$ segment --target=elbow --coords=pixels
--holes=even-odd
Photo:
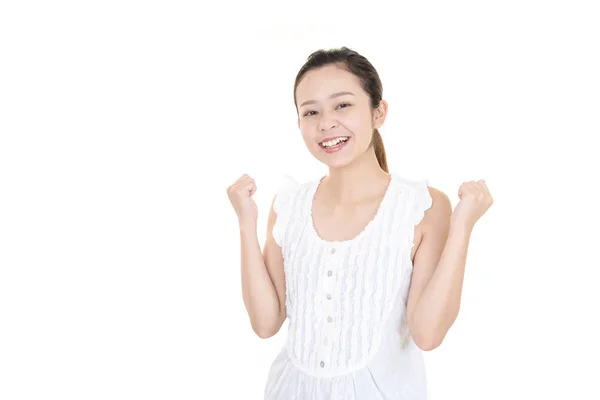
[[[415,338],[414,342],[421,350],[426,351],[431,351],[435,349],[441,345],[443,341],[443,337],[435,337],[431,336],[429,337],[425,337]]]
[[[413,341],[421,350],[426,351],[431,351],[437,348],[441,345],[444,340],[449,328],[444,328],[439,326],[434,328],[430,327],[423,329],[419,329],[413,325],[411,331],[413,334]]]
[[[420,349],[424,351],[431,351],[437,348],[442,343],[437,342],[433,342],[431,341],[429,342],[421,342],[419,343],[415,342]]]
[[[271,324],[258,324],[252,326],[253,330],[258,337],[262,339],[267,339],[272,337],[276,335],[279,331],[282,325],[282,321],[278,321]]]
[[[257,336],[262,339],[267,339],[273,337],[277,332],[277,330],[273,329],[259,329],[255,328],[253,329]]]

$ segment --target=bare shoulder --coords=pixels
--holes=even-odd
[[[424,211],[424,215],[415,228],[415,246],[411,255],[411,260],[419,249],[423,239],[426,234],[430,236],[437,231],[440,236],[448,229],[449,222],[452,212],[452,208],[451,203],[447,195],[441,190],[431,186],[427,186],[432,202],[431,207]]]
[[[430,195],[432,200],[432,204],[430,208],[426,210],[423,218],[419,225],[426,230],[436,226],[445,225],[448,221],[452,213],[452,206],[449,197],[441,190],[432,186],[427,186]]]

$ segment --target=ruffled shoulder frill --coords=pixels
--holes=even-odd
[[[429,180],[425,179],[416,180],[412,180],[396,174],[397,180],[402,182],[402,188],[401,192],[405,193],[410,201],[406,202],[409,205],[407,222],[407,244],[410,250],[414,245],[414,239],[415,227],[423,220],[426,211],[432,207],[432,198],[429,191]]]
[[[413,221],[414,225],[419,224],[423,218],[426,211],[432,207],[432,198],[429,191],[429,181],[425,179],[415,182],[414,207],[415,205],[413,216],[414,220]]]
[[[413,183],[414,190],[413,191],[413,204],[409,234],[409,248],[412,252],[414,245],[415,228],[423,219],[426,211],[432,207],[432,198],[429,191],[429,180],[423,179]]]
[[[283,241],[285,233],[285,230],[288,224],[291,212],[294,194],[301,185],[295,178],[288,174],[283,174],[278,185],[277,191],[273,205],[273,209],[277,215],[277,219],[273,228],[273,236],[276,243],[281,247],[283,247]]]

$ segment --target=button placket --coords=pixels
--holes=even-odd
[[[325,368],[328,364],[328,357],[330,353],[330,347],[332,344],[335,319],[334,310],[334,301],[335,276],[334,272],[337,265],[337,259],[336,255],[337,251],[336,247],[331,247],[328,252],[329,252],[326,263],[324,283],[323,302],[324,327],[323,350],[319,364],[321,368]]]
[[[334,292],[335,284],[334,269],[337,265],[336,257],[334,257],[337,250],[334,246],[329,250],[330,256],[327,263],[327,270],[324,287],[325,291],[324,295],[325,297],[325,302],[326,320],[328,324],[332,323],[334,318],[333,311],[334,313],[333,301],[333,297],[332,293]]]

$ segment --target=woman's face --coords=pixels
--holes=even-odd
[[[361,88],[358,78],[351,73],[333,65],[329,65],[308,72],[302,79],[296,89],[296,100],[298,107],[299,127],[306,145],[313,156],[330,167],[340,167],[350,163],[367,151],[373,151],[369,147],[374,129],[381,126],[385,117],[386,103],[382,100],[379,108],[371,113],[370,99],[365,91]]]

